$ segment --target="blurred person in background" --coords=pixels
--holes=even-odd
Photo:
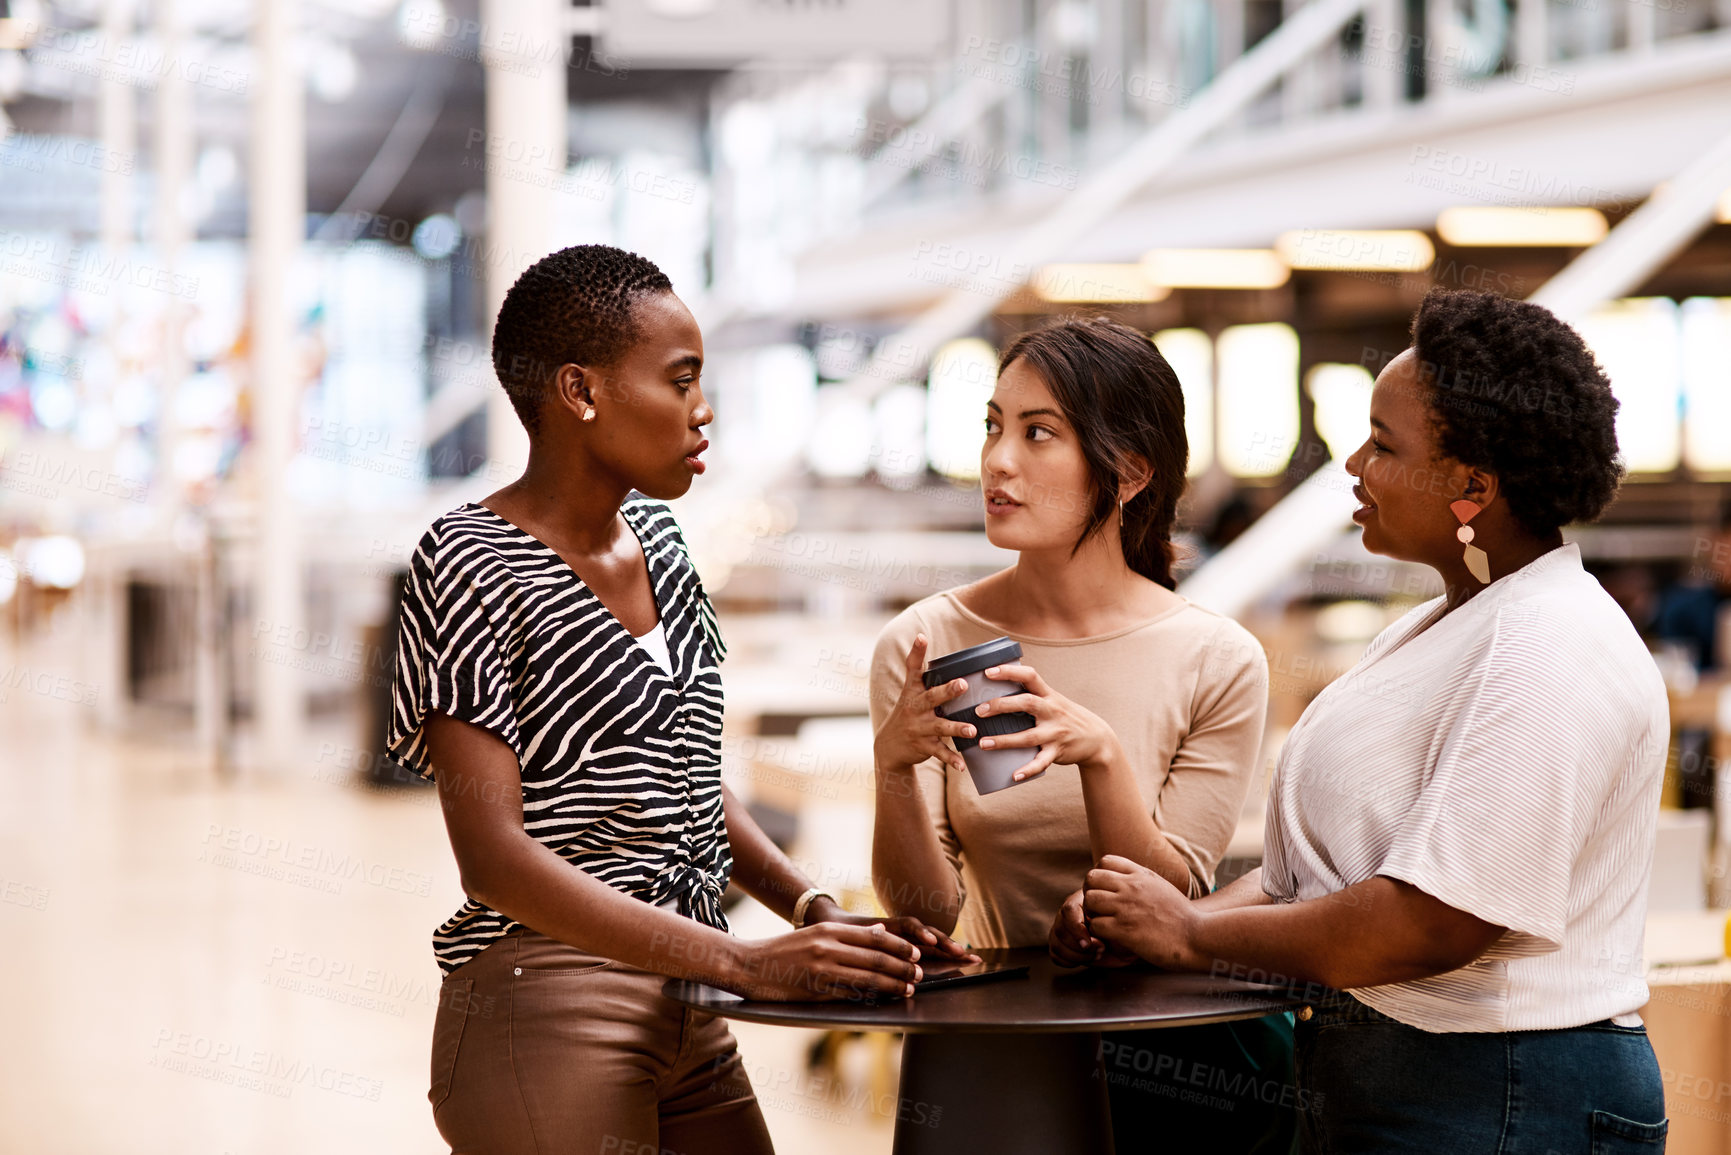
[[[1047,946],[1054,917],[1104,855],[1120,855],[1159,875],[1180,895],[1207,895],[1255,775],[1268,702],[1267,663],[1258,641],[1239,624],[1174,593],[1172,529],[1188,459],[1181,383],[1148,335],[1100,318],[1065,321],[1023,336],[1004,353],[986,414],[981,474],[988,539],[1019,554],[1015,565],[973,584],[933,595],[907,608],[881,632],[872,659],[871,698],[877,788],[873,859],[874,885],[886,910],[925,920],[979,948]],[[1155,1069],[1209,1067],[1228,1072],[1227,1107],[1186,1102],[1157,1088],[1108,1083],[1116,1148],[1123,1155],[1155,1150],[1287,1151],[1292,1137],[1290,1021],[1275,1016],[1250,1022],[1119,1034],[1116,1042],[1172,1058]],[[985,672],[1028,690],[981,705],[979,714],[1031,713],[1035,728],[980,743],[1041,748],[1012,787],[981,796],[947,737],[973,737],[974,727],[935,714],[965,683],[925,689],[921,674],[926,660],[1004,635],[1021,643],[1024,660]],[[1123,963],[1090,940],[1052,949],[1065,965]]]
[[[1310,1152],[1660,1151],[1668,1128],[1660,1069],[1637,1011],[1649,1000],[1640,962],[1661,785],[1670,734],[1667,696],[1656,666],[1624,612],[1586,570],[1560,528],[1596,518],[1615,496],[1622,476],[1610,383],[1577,333],[1544,308],[1486,293],[1432,291],[1413,319],[1412,345],[1381,372],[1372,393],[1369,439],[1348,458],[1366,549],[1437,569],[1447,591],[1388,626],[1353,668],[1329,684],[1305,711],[1283,745],[1269,799],[1263,866],[1197,903],[1158,871],[1117,856],[1090,872],[1083,907],[1089,934],[1168,969],[1284,977],[1315,1001],[1297,1016],[1298,1079],[1313,1108],[1301,1114],[1303,1149]]]
[[[1633,563],[1615,565],[1598,574],[1598,579],[1606,591],[1629,618],[1632,625],[1644,639],[1652,637],[1659,601],[1659,590],[1652,567],[1648,564]]]
[[[1662,640],[1682,643],[1699,671],[1723,668],[1727,660],[1726,646],[1731,643],[1731,566],[1731,505],[1723,512],[1717,532],[1697,539],[1697,549],[1683,580],[1662,591],[1652,627],[1653,635]]]
[[[665,998],[664,976],[688,977],[758,999],[906,997],[921,974],[919,945],[960,957],[966,954],[915,920],[854,917],[822,895],[769,840],[720,780],[724,643],[667,501],[686,492],[703,469],[703,427],[714,417],[700,385],[704,346],[696,321],[651,262],[605,245],[561,249],[525,271],[504,300],[493,335],[493,365],[531,439],[522,478],[437,520],[418,544],[406,590],[389,744],[392,757],[435,781],[467,901],[433,936],[443,978],[432,1044],[430,1099],[438,1128],[455,1152],[643,1150],[768,1153],[769,1136],[727,1024]],[[729,878],[799,929],[761,942],[732,938],[720,901]]]

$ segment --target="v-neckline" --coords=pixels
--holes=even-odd
[[[1438,627],[1444,619],[1450,616],[1452,611],[1447,610],[1446,596],[1438,607],[1442,612],[1433,610],[1399,638],[1377,655],[1372,664],[1390,656],[1395,652],[1415,641],[1418,636],[1428,633]]]
[[[1503,584],[1533,571],[1533,566],[1556,564],[1555,559],[1576,543],[1566,541],[1561,545],[1547,550],[1518,568],[1498,577],[1476,592],[1473,596],[1451,610],[1447,606],[1447,594],[1442,595],[1440,607],[1442,612],[1427,624],[1424,620],[1378,654],[1369,664],[1381,661],[1415,640],[1418,635],[1433,631],[1448,617],[1456,616],[1476,603],[1483,604],[1480,600]]]
[[[639,528],[626,503],[622,504],[619,512],[639,546],[644,559],[650,583],[652,600],[656,608],[656,621],[645,635],[635,635],[599,597],[565,557],[544,540],[482,503],[476,501],[469,504],[485,513],[552,556],[576,584],[581,594],[595,604],[629,645],[635,648],[652,675],[665,678],[682,691],[685,683],[681,673],[680,657],[671,644],[671,636],[665,633],[665,609],[662,596],[663,576],[658,570],[656,559],[643,541]],[[658,628],[662,628],[667,639],[671,670],[665,669],[641,639],[653,633]]]

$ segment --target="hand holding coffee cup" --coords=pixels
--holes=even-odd
[[[938,710],[967,689],[967,682],[959,677],[939,686],[929,686],[921,679],[929,640],[922,634],[917,636],[905,660],[904,683],[900,697],[874,738],[874,760],[880,768],[909,768],[934,757],[958,772],[966,769],[964,758],[945,739],[954,738],[967,739],[975,736],[975,727],[969,724],[949,721]]]
[[[1001,790],[1044,771],[1045,765],[1029,770],[1039,752],[1025,743],[1009,744],[1009,740],[1037,724],[1033,715],[992,708],[993,701],[1023,694],[1027,687],[1012,681],[995,681],[985,676],[989,669],[1027,668],[1002,665],[1022,658],[1021,646],[1008,637],[1002,637],[931,660],[921,674],[926,687],[952,685],[959,676],[967,687],[939,706],[939,712],[952,724],[964,724],[974,733],[952,736],[978,792],[983,795]]]
[[[985,678],[1012,686],[1010,694],[993,696],[976,708],[982,733],[988,733],[1000,717],[1014,713],[1032,717],[1033,722],[1010,733],[982,737],[978,744],[987,751],[1022,752],[1037,748],[1032,757],[1013,774],[1012,781],[1024,781],[1039,774],[1055,762],[1078,767],[1084,774],[1124,755],[1115,733],[1099,716],[1053,690],[1033,667],[1015,661],[987,667],[983,672]]]

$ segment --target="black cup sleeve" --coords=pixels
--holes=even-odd
[[[971,725],[976,728],[977,737],[950,736],[958,751],[965,751],[978,745],[978,737],[1007,735],[1032,728],[1037,722],[1034,716],[1024,712],[1018,712],[980,717],[976,707],[969,707],[955,713],[943,715],[949,720]]]

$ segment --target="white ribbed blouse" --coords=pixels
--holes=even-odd
[[[1571,542],[1492,583],[1461,607],[1414,635],[1442,607],[1441,597],[1418,607],[1378,635],[1357,665],[1320,692],[1290,733],[1276,766],[1265,829],[1264,890],[1280,901],[1315,899],[1378,875],[1398,879],[1509,931],[1476,963],[1433,978],[1354,990],[1357,999],[1404,1023],[1438,1033],[1563,1028],[1621,1016],[1626,1024],[1647,1000],[1641,949],[1658,804],[1669,739],[1668,702],[1656,666],[1625,614],[1581,565],[1579,548]]]

